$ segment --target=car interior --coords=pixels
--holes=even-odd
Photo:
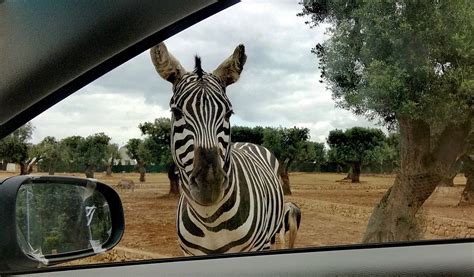
[[[125,199],[122,195],[133,195],[127,184],[119,188],[99,178],[81,178],[83,174],[58,174],[54,176],[21,175],[0,175],[0,276],[334,276],[439,276],[474,276],[474,237],[460,237],[433,235],[423,239],[365,243],[335,242],[331,244],[303,246],[290,249],[274,249],[262,251],[191,256],[161,256],[149,254],[146,258],[106,260],[97,263],[93,258],[123,247],[120,243],[132,228],[126,216],[136,198]],[[152,71],[149,49],[195,25],[210,19],[225,11],[232,12],[233,8],[247,3],[236,0],[187,0],[90,2],[64,1],[0,1],[0,141],[35,118],[70,99],[82,89],[145,52]],[[28,216],[40,218],[62,218],[56,210],[68,210],[70,218],[83,217],[87,220],[74,225],[65,219],[60,223],[78,231],[69,235],[76,245],[62,246],[66,254],[33,245],[29,230],[35,225],[18,225],[18,222],[30,222]],[[248,56],[242,79],[228,91],[242,88],[253,79],[244,79],[253,74],[251,63],[251,39],[245,45]],[[343,213],[361,217],[355,209],[346,202],[337,207],[327,202],[318,202],[334,213]],[[359,196],[377,189],[377,204],[387,189],[374,188],[362,182]],[[461,218],[469,230],[474,230],[473,215],[468,213]],[[307,202],[299,202],[301,226],[305,224]],[[236,40],[234,48],[221,50],[231,57],[241,49]],[[315,58],[313,70],[319,72],[314,79],[332,72],[320,73]],[[41,193],[58,196],[47,201],[41,199]],[[191,50],[187,57],[177,56],[173,59],[191,59],[196,53]],[[172,42],[166,46],[172,54],[178,42]],[[157,76],[154,81],[175,87]],[[307,52],[319,55],[310,46],[304,45]],[[472,69],[466,69],[466,79],[472,78]],[[243,105],[259,99],[257,95],[254,99],[245,99]],[[83,258],[92,259],[87,263],[76,262]],[[292,1],[302,9],[303,2]],[[297,193],[289,200],[297,202]],[[119,94],[109,102],[119,101]],[[445,218],[447,226],[454,221]],[[350,187],[347,191],[355,191],[358,187]],[[32,194],[38,201],[31,203]],[[135,185],[135,191],[145,186]],[[330,9],[329,4],[318,8]],[[137,246],[136,251],[147,252]],[[166,178],[159,181],[168,185]],[[301,28],[311,29],[301,23]],[[211,36],[201,40],[213,40]]]

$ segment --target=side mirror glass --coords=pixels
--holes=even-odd
[[[54,183],[45,183],[23,184],[18,191],[16,205],[17,239],[21,248],[25,254],[39,258],[51,255],[64,254],[91,249],[96,252],[100,252],[104,243],[110,238],[112,227],[111,217],[108,202],[102,194],[95,189],[93,182],[85,186],[74,186],[70,184]]]
[[[124,218],[122,205],[118,194],[110,187],[96,180],[72,177],[54,176],[15,176],[0,181],[0,274],[7,273],[24,272],[30,269],[52,265],[98,254],[114,247],[120,240],[124,231]]]

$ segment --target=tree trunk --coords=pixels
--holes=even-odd
[[[420,238],[420,231],[415,216],[424,202],[432,193],[443,177],[447,175],[452,165],[465,149],[466,140],[470,127],[470,122],[459,125],[449,125],[444,129],[434,147],[431,146],[430,136],[431,132],[430,127],[425,121],[399,118],[400,132],[400,171],[397,175],[393,185],[385,194],[379,204],[375,207],[371,216],[363,239],[363,243],[413,240]]]
[[[28,173],[28,166],[26,162],[21,162],[20,165],[20,175],[27,175]]]
[[[94,174],[95,170],[96,169],[94,165],[88,165],[86,168],[85,172],[86,178],[94,178]]]
[[[108,177],[112,176],[112,165],[110,164],[108,164],[106,168],[106,176],[110,176]]]
[[[353,177],[351,176],[353,176],[352,171],[352,166],[345,177],[341,180],[352,180]]]
[[[106,171],[106,176],[107,176],[111,177],[112,175],[112,168],[114,164],[114,158],[111,158],[111,159],[110,163],[107,164]]]
[[[172,196],[179,196],[180,193],[179,188],[179,176],[176,172],[176,167],[174,163],[168,167],[168,177],[170,182],[170,186],[169,195]]]
[[[474,203],[474,159],[471,159],[467,154],[463,160],[464,164],[464,175],[467,179],[465,187],[461,195],[461,199],[460,200],[459,205],[473,205]]]
[[[33,171],[33,167],[36,163],[34,157],[33,159],[29,159],[25,161],[20,162],[20,175],[27,175],[32,173]]]
[[[461,159],[458,159],[452,166],[447,176],[443,177],[443,178],[440,183],[439,186],[450,187],[454,187],[454,179],[458,173],[461,161]]]
[[[55,165],[54,161],[50,161],[48,165],[48,174],[50,175],[54,175],[55,173]]]
[[[145,164],[143,163],[139,163],[139,170],[140,176],[139,180],[140,182],[144,182],[146,181],[145,174],[146,176],[146,171]]]
[[[30,159],[26,162],[27,172],[28,175],[32,173],[33,173],[34,167],[37,163],[37,159],[35,158],[31,158],[33,159]]]
[[[27,165],[27,173],[28,175],[33,173],[35,163],[31,163]]]
[[[292,194],[291,190],[290,185],[288,170],[290,162],[291,161],[287,158],[283,163],[280,162],[279,170],[280,176],[282,180],[282,186],[284,195],[290,195]]]
[[[352,165],[352,169],[351,182],[354,183],[358,183],[360,182],[361,164],[360,162],[353,162]]]

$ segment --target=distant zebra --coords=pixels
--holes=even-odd
[[[278,229],[280,243],[284,248],[285,244],[285,233],[289,232],[288,248],[293,248],[296,240],[297,232],[299,228],[301,220],[301,211],[299,207],[295,203],[291,202],[286,202],[284,208],[284,219]],[[275,242],[275,238],[276,234],[272,237],[271,243],[274,244]]]
[[[135,186],[135,184],[133,180],[129,179],[123,179],[118,182],[117,187],[118,190],[121,191],[125,189],[125,190],[129,190],[130,189],[133,193]]]
[[[231,56],[227,59],[211,74],[202,71],[200,58],[195,56],[195,70],[187,73],[180,64],[168,51],[165,44],[161,43],[151,49],[151,57],[157,71],[161,77],[173,84],[173,94],[170,103],[172,113],[171,148],[173,158],[180,172],[182,194],[179,202],[177,214],[177,230],[181,248],[186,255],[197,255],[217,253],[256,251],[270,248],[270,241],[283,219],[283,194],[278,170],[279,164],[271,152],[264,147],[248,143],[232,143],[230,139],[230,117],[233,111],[225,90],[227,86],[237,81],[243,68],[246,58],[244,46],[240,44]]]

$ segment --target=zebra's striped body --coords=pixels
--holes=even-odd
[[[271,239],[283,220],[283,193],[278,172],[278,161],[265,147],[247,143],[230,143],[230,117],[232,113],[232,107],[224,89],[238,79],[246,59],[243,45],[238,46],[232,55],[211,74],[201,71],[200,59],[196,56],[196,70],[187,73],[162,43],[151,49],[152,60],[159,74],[165,79],[173,83],[174,94],[170,102],[172,112],[171,149],[174,161],[180,173],[182,194],[179,202],[177,216],[177,228],[180,245],[186,255],[251,251],[256,251],[269,248]]]
[[[282,213],[283,193],[279,184],[278,162],[268,150],[260,146],[248,143],[233,143],[231,149],[231,158],[229,174],[230,178],[230,186],[221,202],[211,207],[193,206],[192,202],[183,194],[180,200],[177,218],[178,233],[181,247],[187,255],[195,255],[213,253],[256,251],[268,248],[272,236],[277,232],[277,228],[282,220]]]

